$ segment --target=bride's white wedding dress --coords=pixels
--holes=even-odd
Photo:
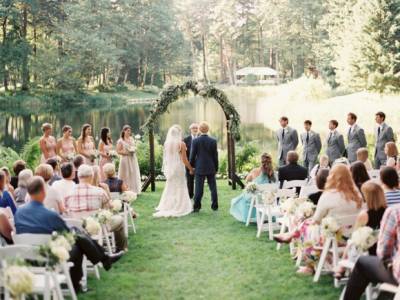
[[[155,213],[152,215],[155,217],[179,217],[184,216],[192,212],[193,206],[189,196],[186,180],[185,171],[185,166],[180,156],[182,136],[182,131],[178,126],[174,126],[169,129],[166,141],[164,145],[163,170],[166,180],[166,184],[160,201]]]

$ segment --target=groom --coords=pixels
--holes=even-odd
[[[218,162],[217,141],[214,139],[208,136],[209,126],[206,122],[199,123],[200,136],[193,140],[191,150],[190,159],[190,163],[195,169],[195,184],[194,207],[194,212],[199,212],[201,208],[201,202],[204,191],[204,184],[206,177],[210,190],[212,203],[211,207],[214,211],[218,210],[218,199],[216,182],[216,178],[215,176],[218,169]]]

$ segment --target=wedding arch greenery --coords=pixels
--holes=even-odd
[[[216,100],[223,110],[229,125],[228,129],[236,141],[240,140],[240,116],[226,95],[223,91],[211,85],[204,85],[195,81],[188,81],[181,85],[171,85],[165,88],[160,94],[159,98],[153,103],[153,107],[146,122],[141,128],[147,131],[154,128],[154,127],[161,115],[167,112],[169,105],[182,97],[187,96],[190,91],[195,95],[199,95],[206,99],[213,98]]]
[[[161,115],[167,112],[170,104],[186,96],[191,92],[195,95],[199,95],[205,99],[214,98],[221,107],[226,117],[227,135],[228,161],[228,171],[229,179],[233,189],[235,189],[237,183],[243,188],[243,184],[236,174],[235,153],[235,141],[240,141],[240,115],[223,91],[211,85],[204,85],[196,81],[188,81],[180,85],[169,85],[160,93],[159,98],[154,101],[148,118],[141,129],[149,134],[150,152],[150,173],[142,188],[144,192],[150,184],[153,192],[155,188],[154,155],[154,129]]]

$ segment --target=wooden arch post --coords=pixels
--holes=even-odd
[[[142,187],[142,191],[145,192],[150,185],[151,187],[151,191],[155,192],[155,159],[154,136],[154,125],[157,121],[160,115],[166,112],[169,105],[183,96],[186,96],[190,90],[196,95],[200,95],[204,98],[214,98],[220,105],[224,112],[226,118],[227,140],[228,172],[229,183],[235,191],[238,184],[242,189],[244,186],[236,172],[235,145],[235,140],[240,139],[239,129],[240,121],[240,117],[233,105],[229,101],[224,92],[212,86],[204,86],[194,81],[189,81],[181,85],[176,85],[170,86],[163,90],[160,95],[160,99],[154,101],[150,116],[146,122],[141,128],[149,133],[149,173],[147,178]]]

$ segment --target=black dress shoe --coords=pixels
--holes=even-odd
[[[113,264],[119,260],[124,254],[123,250],[122,252],[121,250],[120,252],[113,254],[107,256],[102,262],[104,269],[108,271],[110,268],[111,270],[112,264]]]
[[[199,213],[201,211],[199,209],[195,209],[191,212],[194,213]]]

